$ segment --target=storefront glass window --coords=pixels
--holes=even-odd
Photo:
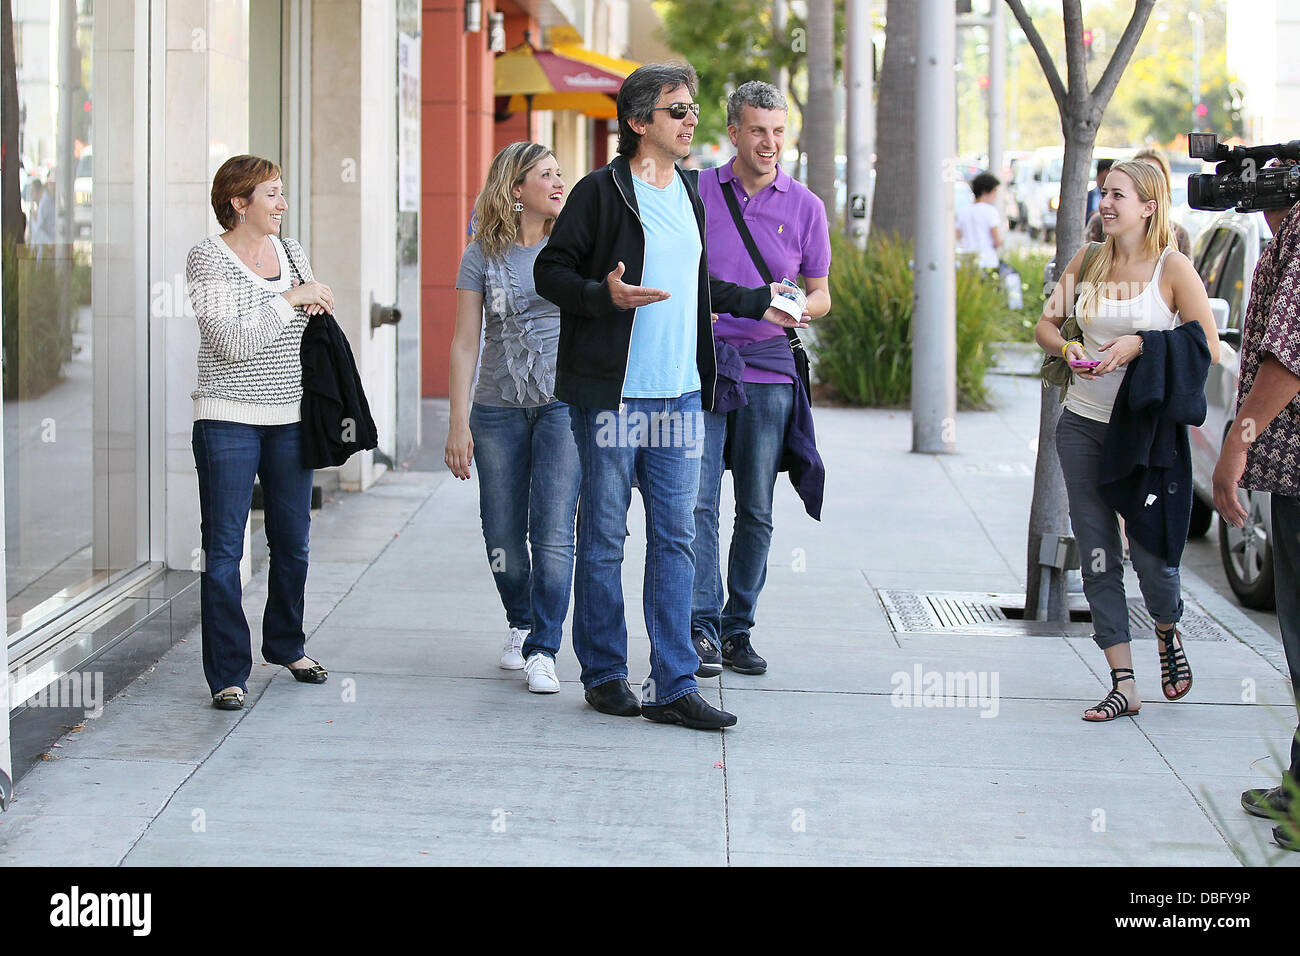
[[[135,3],[130,0],[0,0],[3,11],[3,234],[3,399],[7,630],[11,642],[137,568],[148,557],[147,380],[147,308],[142,297],[147,228],[137,213],[147,195],[136,149],[136,98]]]

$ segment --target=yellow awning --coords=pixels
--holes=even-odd
[[[588,49],[578,44],[556,44],[551,48],[557,53],[620,75],[625,78],[642,65],[633,61],[605,55]]]

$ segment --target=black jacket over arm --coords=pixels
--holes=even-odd
[[[1103,500],[1125,518],[1127,534],[1149,551],[1163,558],[1169,566],[1178,566],[1187,539],[1192,502],[1192,471],[1187,425],[1202,425],[1208,412],[1204,389],[1211,359],[1203,328],[1194,320],[1169,331],[1142,331],[1143,353],[1129,364],[1117,395],[1103,446],[1099,470],[1100,492]]]
[[[574,186],[533,269],[537,292],[562,310],[554,394],[563,402],[591,408],[617,409],[621,403],[635,311],[615,309],[605,277],[622,261],[625,269],[621,282],[640,286],[644,272],[645,241],[628,158],[619,156],[606,166],[587,175]],[[696,356],[703,409],[713,409],[716,373],[711,313],[717,311],[759,320],[772,302],[768,287],[752,289],[713,278],[708,275],[704,207],[691,180],[677,168],[694,210],[702,250],[699,265]]]
[[[377,448],[377,432],[347,338],[331,314],[319,314],[311,317],[304,331],[300,349],[303,391],[301,403],[301,447],[304,466],[312,469],[342,465],[354,452]]]

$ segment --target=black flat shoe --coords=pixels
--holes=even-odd
[[[237,690],[227,690],[212,696],[212,706],[217,709],[232,711],[242,709],[244,702],[244,692]]]
[[[641,715],[642,709],[638,698],[634,695],[625,679],[614,679],[600,684],[585,691],[585,698],[588,704],[598,711],[610,715],[631,717]]]
[[[319,684],[325,683],[329,677],[326,669],[318,663],[314,663],[308,667],[296,668],[289,665],[281,665],[286,667],[297,681],[306,683]]]
[[[717,730],[733,726],[738,722],[736,716],[713,707],[697,692],[692,692],[670,703],[662,705],[642,705],[641,714],[645,719],[655,722],[677,724],[694,729]]]

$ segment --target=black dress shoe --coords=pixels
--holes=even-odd
[[[1241,806],[1249,813],[1258,817],[1276,819],[1288,813],[1292,802],[1291,793],[1284,784],[1270,789],[1253,789],[1243,792],[1241,796]]]
[[[643,705],[640,712],[644,718],[654,722],[678,724],[695,729],[716,730],[734,726],[737,722],[736,716],[713,707],[697,692],[692,692],[665,705]]]
[[[634,695],[625,679],[614,679],[600,684],[585,691],[585,698],[589,705],[600,712],[616,716],[627,716],[632,717],[640,715],[642,711],[638,698]]]

